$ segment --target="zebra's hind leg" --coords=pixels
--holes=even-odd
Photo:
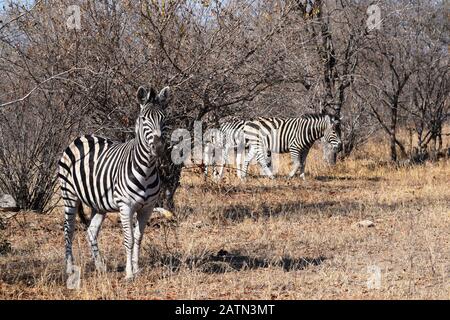
[[[139,256],[140,248],[144,233],[147,222],[153,210],[153,207],[149,207],[144,209],[137,212],[137,224],[134,230],[134,237],[133,256],[132,260],[133,268],[133,274],[136,275],[139,271]]]
[[[132,256],[134,241],[132,226],[133,217],[134,213],[133,211],[129,206],[122,203],[120,207],[120,217],[122,225],[124,236],[124,245],[126,253],[126,265],[125,269],[126,273],[125,280],[132,280],[134,276],[133,273],[132,260]]]
[[[106,266],[101,256],[99,251],[97,239],[103,222],[105,217],[105,213],[100,213],[93,211],[93,217],[87,231],[87,238],[89,243],[90,243],[92,255],[94,260],[97,271],[106,272]]]
[[[63,192],[64,206],[65,215],[64,226],[65,250],[65,254],[66,274],[71,275],[74,271],[74,261],[72,249],[72,244],[75,226],[76,216],[77,211],[80,209],[81,201],[74,196]]]

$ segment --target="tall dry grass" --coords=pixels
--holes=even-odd
[[[185,170],[176,199],[179,223],[177,229],[163,226],[147,228],[142,251],[142,272],[133,283],[123,281],[124,252],[122,245],[122,233],[115,214],[109,214],[100,235],[100,247],[107,261],[109,271],[103,274],[95,272],[84,234],[81,229],[77,231],[74,243],[75,258],[82,271],[80,290],[66,290],[63,272],[63,256],[62,213],[60,209],[46,215],[23,213],[8,221],[8,235],[14,252],[0,258],[0,299],[286,299],[366,299],[390,299],[394,298],[417,299],[448,299],[450,273],[450,164],[448,160],[411,167],[396,167],[386,163],[388,147],[374,141],[358,151],[350,158],[331,168],[322,163],[320,149],[313,149],[307,161],[307,180],[278,178],[273,181],[255,175],[259,172],[255,166],[251,171],[254,176],[244,183],[237,181],[234,172],[227,172],[220,183],[205,179],[195,170]],[[289,171],[289,157],[282,157],[280,175]],[[379,270],[381,278],[375,287],[368,284],[374,276],[373,270]],[[356,223],[365,219],[373,221],[374,227],[358,227]]]

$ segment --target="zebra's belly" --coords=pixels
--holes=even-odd
[[[111,187],[104,190],[99,183],[90,186],[87,186],[91,193],[82,194],[78,191],[78,195],[83,204],[99,212],[115,212],[119,211],[118,205],[114,198],[114,193]]]
[[[159,183],[157,188],[149,188],[143,192],[138,192],[138,194],[131,192],[115,190],[109,190],[104,193],[99,193],[94,196],[89,197],[85,195],[79,194],[79,197],[83,204],[99,212],[105,213],[108,212],[119,212],[121,204],[124,204],[129,207],[134,211],[142,209],[153,205],[158,198],[160,189],[159,188]],[[99,186],[93,186],[93,189]]]
[[[140,192],[136,193],[136,191],[132,192],[125,190],[117,190],[114,194],[113,198],[118,207],[119,207],[123,204],[135,211],[155,205],[154,204],[157,200],[159,196],[160,189],[159,182],[157,187],[147,188],[144,192]]]
[[[290,151],[288,147],[277,145],[271,145],[267,150],[271,152],[271,153],[275,153],[279,154],[284,153],[288,153]]]

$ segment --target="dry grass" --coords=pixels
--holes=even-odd
[[[245,183],[236,182],[234,173],[228,173],[220,184],[203,180],[197,172],[186,170],[176,199],[179,206],[179,225],[175,232],[164,228],[147,228],[142,257],[143,272],[133,283],[123,281],[124,254],[121,231],[113,213],[109,215],[100,236],[100,245],[108,263],[108,273],[100,274],[94,270],[83,232],[77,231],[74,244],[77,265],[82,267],[82,281],[80,290],[66,290],[63,273],[62,210],[44,216],[31,213],[23,213],[8,222],[8,234],[14,252],[0,258],[0,299],[304,299],[393,299],[449,299],[450,253],[449,233],[450,227],[450,162],[446,160],[422,166],[395,168],[381,161],[387,158],[385,145],[373,143],[334,168],[324,167],[319,150],[312,150],[307,163],[307,181],[279,178],[272,182],[264,178],[251,178]],[[371,265],[381,269],[380,288],[369,288],[367,282],[371,277]],[[365,219],[372,220],[376,225],[370,228],[358,227],[354,223]],[[281,175],[288,172],[288,157],[282,160]]]

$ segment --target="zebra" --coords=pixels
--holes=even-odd
[[[141,108],[135,127],[135,138],[124,143],[115,142],[96,135],[86,135],[76,138],[65,150],[59,162],[59,177],[65,215],[64,228],[66,272],[69,277],[74,271],[74,261],[72,253],[72,243],[75,221],[75,213],[79,214],[82,221],[86,221],[81,209],[83,204],[92,209],[92,217],[87,232],[87,236],[97,270],[106,271],[105,265],[98,248],[97,238],[106,213],[119,211],[124,235],[124,244],[126,252],[126,279],[130,280],[137,274],[139,253],[144,230],[160,191],[160,179],[157,166],[157,157],[163,153],[163,141],[161,133],[164,128],[164,110],[167,106],[170,96],[170,87],[163,88],[159,94],[152,88],[148,90],[142,86],[137,91],[137,100]],[[133,232],[132,223],[136,212],[137,222]]]
[[[306,114],[297,118],[269,118],[261,117],[253,121],[248,122],[244,129],[245,139],[249,141],[249,151],[245,160],[242,172],[242,178],[245,178],[249,164],[255,156],[267,176],[273,180],[274,176],[268,165],[268,160],[270,152],[279,153],[290,153],[293,162],[293,166],[289,176],[290,178],[294,176],[299,168],[301,173],[300,177],[304,180],[305,176],[304,170],[306,158],[311,147],[315,141],[323,137],[326,142],[330,144],[335,152],[340,152],[342,145],[338,128],[340,119],[327,114]]]
[[[213,176],[217,179],[221,179],[223,175],[224,167],[228,163],[230,150],[236,149],[236,163],[238,176],[240,176],[240,168],[242,165],[242,153],[245,146],[243,129],[248,122],[248,120],[233,119],[229,121],[221,123],[218,130],[217,135],[210,133],[205,140],[206,144],[204,152],[205,165],[204,172],[206,177],[208,174],[208,168],[210,165],[214,165]],[[222,152],[221,163],[219,166],[219,170],[217,170],[217,163],[213,163],[213,147],[219,148]],[[219,141],[215,140],[219,139]]]

